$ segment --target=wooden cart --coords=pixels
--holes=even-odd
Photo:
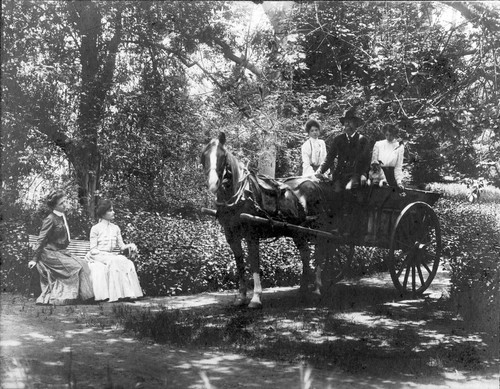
[[[351,266],[356,246],[378,248],[389,270],[394,285],[402,295],[419,295],[427,289],[433,280],[438,269],[442,247],[440,226],[438,218],[432,207],[440,197],[440,193],[413,189],[402,189],[390,187],[364,187],[356,190],[346,191],[339,195],[332,192],[331,204],[342,204],[331,207],[323,214],[299,226],[293,226],[282,222],[265,219],[242,213],[241,218],[248,222],[272,224],[280,228],[287,228],[309,235],[317,245],[317,252],[322,250],[328,260],[325,267],[323,284],[331,284],[339,281]]]

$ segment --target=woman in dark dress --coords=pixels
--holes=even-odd
[[[62,305],[74,303],[79,300],[87,300],[93,298],[93,292],[89,268],[87,262],[71,255],[66,249],[70,241],[70,233],[64,212],[66,211],[67,205],[65,193],[61,191],[53,191],[48,198],[47,205],[52,211],[43,221],[33,258],[29,263],[30,268],[36,266],[40,274],[40,280],[42,292],[35,302],[39,304],[47,304]]]

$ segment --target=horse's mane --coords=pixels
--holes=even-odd
[[[236,193],[240,182],[244,177],[244,173],[245,169],[242,163],[230,152],[224,148],[226,155],[226,161],[229,166],[232,173],[232,179],[233,189]]]

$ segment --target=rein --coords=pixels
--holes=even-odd
[[[243,196],[248,178],[250,174],[248,170],[244,167],[242,176],[238,182],[238,189],[233,188],[235,192],[228,200],[224,201],[217,201],[214,203],[218,206],[231,207],[236,205],[240,201]],[[224,167],[223,173],[219,180],[220,182],[218,186],[217,191],[218,192],[224,183],[224,179],[227,179],[226,174],[230,171],[227,167],[227,162]],[[230,183],[233,185],[233,182]]]

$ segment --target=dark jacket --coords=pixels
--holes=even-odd
[[[69,245],[69,241],[65,226],[63,217],[58,216],[51,212],[43,221],[34,255],[32,260],[38,261],[43,250],[45,248],[52,250],[59,250],[64,249]]]
[[[349,177],[355,174],[363,175],[367,176],[370,165],[370,144],[368,138],[356,132],[350,141],[345,133],[335,136],[331,136],[325,141],[327,150],[327,156],[319,171],[323,174],[326,170],[331,169],[333,180],[341,179]],[[335,164],[336,157],[339,161]]]

